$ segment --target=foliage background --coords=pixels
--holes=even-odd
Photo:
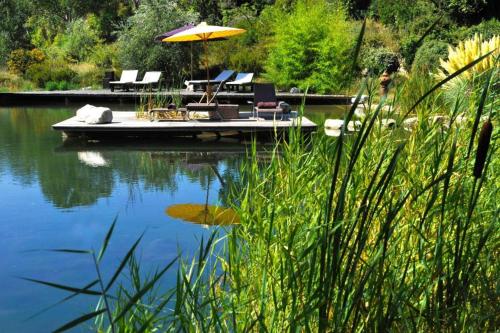
[[[389,59],[397,59],[407,72],[427,73],[436,71],[439,57],[446,57],[445,45],[455,45],[479,32],[486,38],[500,34],[499,15],[493,0],[371,0],[194,0],[111,0],[107,1],[45,0],[1,0],[0,13],[3,18],[0,22],[0,71],[7,71],[7,62],[20,63],[27,61],[25,55],[35,49],[53,61],[67,64],[76,74],[71,80],[74,85],[99,87],[105,71],[114,70],[118,76],[123,68],[136,68],[143,72],[149,70],[162,70],[169,85],[181,86],[184,79],[189,76],[190,45],[156,43],[153,39],[156,35],[191,22],[207,21],[208,23],[241,27],[247,30],[246,34],[210,46],[211,73],[215,76],[219,70],[229,68],[237,71],[254,72],[257,80],[274,82],[279,89],[287,90],[296,87],[322,93],[340,93],[349,91],[360,71],[366,70],[374,76],[383,71]],[[27,76],[27,67],[20,71],[16,69],[2,76],[6,79],[0,89],[21,89],[33,86],[24,82],[34,81],[42,88],[35,78],[50,72],[54,66],[44,62],[29,71],[31,76]],[[365,37],[361,51],[360,66],[352,73],[349,64],[355,39],[363,18],[367,18]],[[203,77],[202,48],[193,44],[194,78]]]

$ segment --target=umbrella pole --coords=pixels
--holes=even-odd
[[[208,104],[211,98],[211,89],[209,71],[209,63],[208,46],[207,39],[205,39],[204,42],[205,62],[207,78],[206,95],[207,100],[207,104]]]
[[[191,50],[190,51],[190,79],[192,82],[193,78],[193,44],[191,41],[190,46]]]

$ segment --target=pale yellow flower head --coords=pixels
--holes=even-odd
[[[475,34],[473,38],[460,42],[457,47],[449,46],[448,52],[449,52],[447,61],[440,59],[440,67],[436,76],[436,77],[441,80],[472,62],[478,58],[492,51],[495,51],[490,55],[477,64],[454,79],[448,82],[446,86],[449,87],[456,84],[460,81],[469,80],[476,75],[493,68],[495,62],[495,58],[500,54],[500,36],[496,35],[488,40],[483,40],[482,34]]]

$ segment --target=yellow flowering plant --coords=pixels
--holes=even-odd
[[[455,85],[460,82],[472,80],[476,75],[492,69],[495,65],[495,60],[498,56],[500,52],[500,36],[496,35],[488,40],[483,40],[482,34],[475,34],[473,38],[460,42],[457,47],[449,46],[447,60],[440,59],[440,67],[436,75],[437,78],[441,80],[482,56],[492,51],[493,53],[477,64],[454,79],[448,82],[445,86],[448,88]]]

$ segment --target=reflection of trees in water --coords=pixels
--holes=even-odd
[[[139,150],[132,144],[125,144],[117,147],[102,145],[96,146],[88,144],[67,148],[54,148],[61,145],[60,134],[51,130],[51,125],[73,114],[73,111],[57,109],[12,109],[8,111],[0,111],[0,166],[6,168],[16,180],[29,185],[38,179],[44,196],[56,206],[62,208],[67,208],[83,205],[91,205],[101,198],[110,196],[117,181],[126,184],[129,190],[129,197],[133,200],[141,189],[175,192],[178,190],[178,177],[183,176],[193,183],[199,183],[204,190],[217,177],[225,183],[229,183],[237,177],[242,154],[233,152],[218,152],[196,151],[171,151],[162,144],[156,144],[149,150],[142,145]],[[83,152],[92,153],[102,159],[99,163],[86,161]],[[222,203],[227,195],[227,187],[222,185],[219,194]],[[192,146],[200,150],[196,142]]]
[[[60,110],[56,113],[46,109],[15,109],[5,110],[0,110],[0,165],[9,170],[16,180],[23,184],[30,184],[36,181],[37,171],[37,165],[44,160],[53,159],[51,150],[56,141],[60,140],[60,135],[50,131],[50,125],[67,117],[70,114],[64,110]]]
[[[113,178],[112,169],[105,167],[91,167],[82,164],[78,158],[76,153],[58,154],[57,158],[45,160],[41,161],[38,166],[38,176],[43,194],[58,207],[63,208],[70,208],[76,206],[93,205],[100,197],[109,197],[112,192],[114,183]]]

